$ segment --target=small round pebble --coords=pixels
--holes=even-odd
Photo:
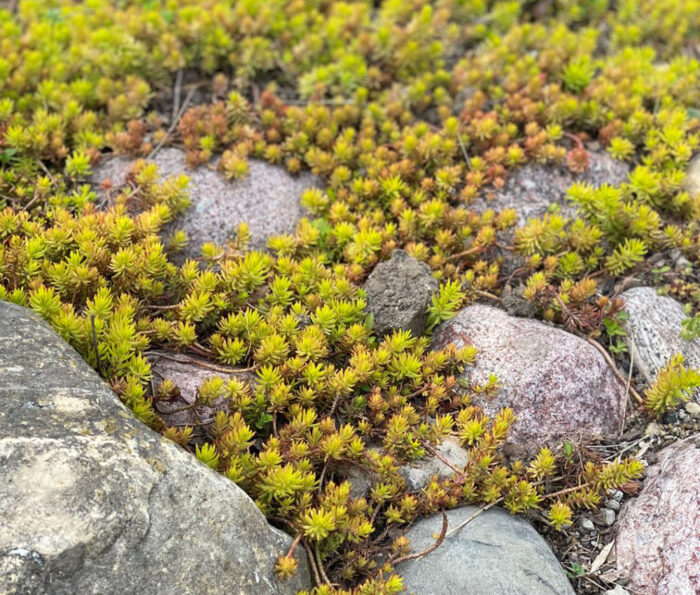
[[[694,417],[700,417],[700,404],[693,401],[689,401],[689,402],[685,404],[685,409],[687,413]]]
[[[605,506],[607,508],[614,511],[619,511],[620,509],[620,504],[617,500],[611,499],[606,501]]]
[[[591,531],[595,530],[595,526],[591,519],[590,519],[586,517],[581,520],[581,526],[584,530]]]
[[[615,511],[608,508],[603,508],[597,513],[595,517],[595,521],[602,525],[607,526],[611,526],[615,521]]]
[[[653,423],[648,424],[644,432],[645,436],[654,436],[662,434],[662,429],[660,425],[655,422],[651,422]]]

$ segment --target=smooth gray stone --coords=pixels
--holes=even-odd
[[[501,509],[493,508],[481,514],[460,530],[446,539],[435,551],[421,558],[407,561],[397,566],[397,572],[403,576],[406,591],[418,595],[573,595],[573,590],[560,564],[544,540],[528,522]],[[413,552],[420,552],[435,543],[434,534],[439,534],[442,526],[442,514],[436,514],[415,524],[407,533]],[[448,532],[474,514],[479,508],[468,506],[448,511]]]

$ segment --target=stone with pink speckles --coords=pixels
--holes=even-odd
[[[299,201],[306,188],[321,186],[319,179],[308,173],[292,176],[282,168],[257,160],[249,160],[249,175],[239,180],[229,181],[215,169],[216,162],[189,170],[186,165],[186,153],[176,148],[163,148],[150,161],[156,164],[162,177],[184,174],[190,178],[189,191],[191,207],[168,228],[183,229],[188,235],[189,243],[181,256],[185,258],[199,258],[202,244],[211,242],[223,245],[240,223],[248,223],[251,234],[251,249],[264,249],[270,236],[293,233],[297,222],[305,214]],[[117,157],[106,161],[95,168],[91,181],[98,191],[101,183],[109,178],[114,189],[123,185],[127,174],[134,161],[124,157]]]
[[[576,215],[576,207],[566,199],[566,194],[571,185],[578,181],[598,187],[604,184],[618,185],[626,181],[629,167],[626,163],[615,160],[605,152],[589,151],[589,167],[584,173],[574,174],[564,165],[554,165],[528,164],[508,174],[505,184],[502,188],[477,199],[473,206],[478,212],[489,208],[499,212],[505,208],[514,208],[518,214],[519,225],[525,224],[529,219],[542,216],[555,204],[559,205],[560,211],[563,215],[570,217]]]
[[[660,595],[694,595],[700,592],[700,433],[675,443],[660,452],[657,464],[649,468],[643,487],[638,497],[627,502],[623,507],[619,522],[616,543],[617,566],[628,580],[627,587],[632,593],[652,593]]]
[[[492,374],[496,374],[501,385],[496,397],[476,401],[490,416],[503,407],[512,407],[517,417],[510,433],[510,441],[529,450],[546,444],[555,445],[563,439],[614,435],[619,431],[624,413],[625,389],[596,348],[576,336],[538,321],[512,317],[497,308],[481,305],[474,305],[464,309],[453,319],[440,326],[435,333],[433,346],[439,348],[451,343],[461,346],[472,343],[478,350],[476,365],[465,370],[465,377],[472,382],[485,383]]]

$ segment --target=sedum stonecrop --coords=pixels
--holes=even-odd
[[[456,380],[478,355],[473,348],[430,350],[430,339],[398,331],[378,340],[360,286],[373,267],[399,246],[429,265],[440,285],[428,308],[428,332],[477,298],[497,299],[506,285],[519,284],[539,316],[588,338],[598,337],[620,317],[625,304],[603,292],[606,282],[645,269],[649,255],[674,250],[698,262],[700,201],[683,186],[686,165],[700,145],[700,66],[690,49],[700,30],[698,0],[563,1],[544,4],[538,13],[529,2],[466,0],[317,1],[190,0],[114,1],[20,0],[13,11],[0,8],[0,298],[32,308],[47,320],[112,386],[136,416],[245,489],[272,522],[286,529],[309,554],[319,593],[398,593],[403,585],[392,564],[410,552],[393,528],[461,503],[499,503],[512,512],[535,514],[558,530],[571,525],[578,509],[596,507],[609,489],[626,485],[644,471],[634,458],[606,463],[549,444],[527,459],[510,459],[503,450],[514,414],[506,408],[489,419],[471,397],[499,390],[495,380],[482,387]],[[295,173],[308,169],[326,181],[325,190],[309,189],[301,199],[309,214],[292,234],[271,238],[268,252],[248,251],[249,230],[242,224],[227,246],[204,245],[201,258],[176,265],[173,257],[188,242],[176,219],[189,205],[186,175],[161,180],[155,166],[137,161],[121,189],[104,184],[99,197],[86,181],[104,152],[146,158],[166,142],[184,148],[192,168],[221,153],[218,170],[231,181],[247,176],[249,159],[263,159]],[[518,213],[512,209],[475,211],[473,202],[501,188],[513,170],[529,163],[563,167],[578,175],[589,167],[589,142],[632,166],[625,184],[596,188],[575,182],[566,193],[576,215],[553,211],[517,227]],[[152,350],[179,352],[241,374],[215,376],[200,386],[186,425],[169,425],[157,403],[178,399],[178,388],[170,381],[154,384],[149,357]],[[458,436],[470,459],[448,479],[435,478],[420,492],[407,492],[399,466],[430,454],[446,436]],[[674,357],[646,394],[646,407],[656,416],[683,401],[697,384],[697,374]],[[690,270],[663,279],[666,290],[688,304],[690,318],[697,317],[700,289]],[[373,479],[367,495],[352,495],[346,476],[355,467]],[[276,562],[283,578],[297,568],[291,553]]]

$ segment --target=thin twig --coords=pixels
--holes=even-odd
[[[171,124],[165,135],[149,154],[146,159],[152,159],[162,147],[176,129],[179,122],[188,107],[191,100],[194,94],[200,85],[194,85],[189,91],[176,117]]]
[[[620,437],[624,431],[625,419],[627,410],[627,406],[631,384],[631,380],[633,372],[634,366],[634,353],[632,350],[630,353],[630,367],[627,382],[624,401],[623,404],[623,408],[619,433]]]
[[[155,305],[149,305],[146,307],[150,309],[161,310],[172,310],[176,309],[180,307],[180,304],[174,304],[170,305],[161,305],[163,306]]]
[[[431,383],[427,383],[423,385],[420,388],[406,396],[407,399],[413,398],[419,395],[429,388]]]
[[[457,135],[458,141],[463,155],[467,164],[469,170],[472,171],[472,165],[465,146],[460,133],[458,131]]]
[[[339,392],[335,398],[332,404],[332,406],[330,412],[330,416],[333,416],[336,409],[341,396]]]
[[[610,456],[605,460],[609,460],[615,458],[619,458],[621,455],[630,450],[648,438],[648,436],[642,436],[642,437],[634,441],[626,446],[626,447],[619,451],[615,452]]]
[[[499,302],[500,303],[502,302],[501,298],[491,293],[481,290],[476,290],[474,293],[479,296],[488,299]]]
[[[627,382],[620,372],[615,363],[605,348],[600,343],[589,337],[585,337],[586,341],[597,349],[601,353],[608,364],[619,380],[626,386]],[[630,385],[629,390],[637,402],[643,405],[644,401],[634,388]]]
[[[192,423],[194,422],[185,422],[172,424],[168,424],[169,427],[192,427],[194,428],[199,427],[203,427],[213,424],[216,418],[212,418],[198,422]],[[163,415],[169,415],[164,413]]]
[[[542,496],[543,499],[549,499],[563,495],[569,493],[582,489],[588,486],[588,483],[583,483],[583,484],[571,487],[564,489],[548,494]]]
[[[171,120],[172,122],[176,119],[180,109],[180,100],[181,90],[183,75],[183,70],[179,69],[176,76],[176,80],[174,89],[173,108]]]
[[[104,378],[104,374],[102,368],[98,346],[97,335],[95,325],[95,317],[92,313],[90,317],[92,334],[93,347],[95,351],[96,363],[97,370],[100,376]]]
[[[303,539],[302,545],[306,551],[308,560],[310,565],[316,586],[320,586],[323,584],[320,577],[316,564],[315,557],[310,547],[307,542]]]
[[[342,101],[334,100],[298,100],[291,99],[287,100],[282,100],[285,105],[295,106],[299,106],[304,107],[310,105],[320,105],[333,107],[338,105],[338,107],[352,104],[352,100],[340,100]]]
[[[38,164],[47,175],[52,183],[52,184],[56,182],[53,176],[49,170],[43,162],[39,159],[37,159]]]
[[[290,547],[286,555],[286,557],[290,557],[293,553],[296,548],[299,544],[300,543],[303,536],[303,533],[299,532]]]
[[[332,584],[325,572],[323,565],[319,548],[318,542],[315,543],[314,550],[314,554],[315,554],[318,567],[321,577],[325,584],[331,585]]]
[[[426,443],[422,444],[428,451],[445,465],[457,474],[463,477],[465,476],[464,472],[459,470],[448,461],[441,455],[440,455],[438,451],[430,445]]]
[[[176,357],[175,355],[160,351],[154,350],[144,352],[144,356],[153,355],[175,362],[185,364],[190,364],[220,372],[230,374],[253,371],[257,366],[253,366],[248,368],[231,368],[220,366],[207,362],[198,360],[185,356],[184,359]]]
[[[494,506],[502,501],[504,497],[502,497],[485,506],[478,509],[477,511],[464,521],[458,525],[445,535],[445,539],[446,538],[452,535],[474,520],[483,513],[487,511]]]
[[[39,197],[39,193],[35,193],[34,197],[25,205],[23,206],[21,210],[24,211],[28,211],[31,206],[35,203],[36,203]]]
[[[438,548],[449,534],[447,534],[448,520],[447,516],[444,510],[441,510],[443,518],[441,532],[433,545],[422,551],[417,553],[402,556],[390,562],[391,564],[395,566],[402,562],[413,559],[417,559],[425,556],[431,553]]]
[[[325,475],[327,471],[329,461],[328,457],[324,462],[321,475],[319,479],[319,491],[321,491],[322,490],[323,482],[325,478]]]
[[[208,349],[202,345],[198,342],[194,342],[193,345],[194,346],[200,350],[207,353],[208,355],[212,355],[212,352]]]
[[[483,249],[480,247],[473,247],[469,249],[452,255],[446,258],[445,260],[448,261],[454,260],[462,257],[471,255],[479,253]]]
[[[188,405],[180,408],[165,412],[161,412],[166,416],[169,416],[185,411],[195,408],[198,405],[195,403]]]
[[[568,132],[564,132],[563,135],[571,140],[581,149],[585,149],[585,148],[581,139],[577,136],[573,134]]]

